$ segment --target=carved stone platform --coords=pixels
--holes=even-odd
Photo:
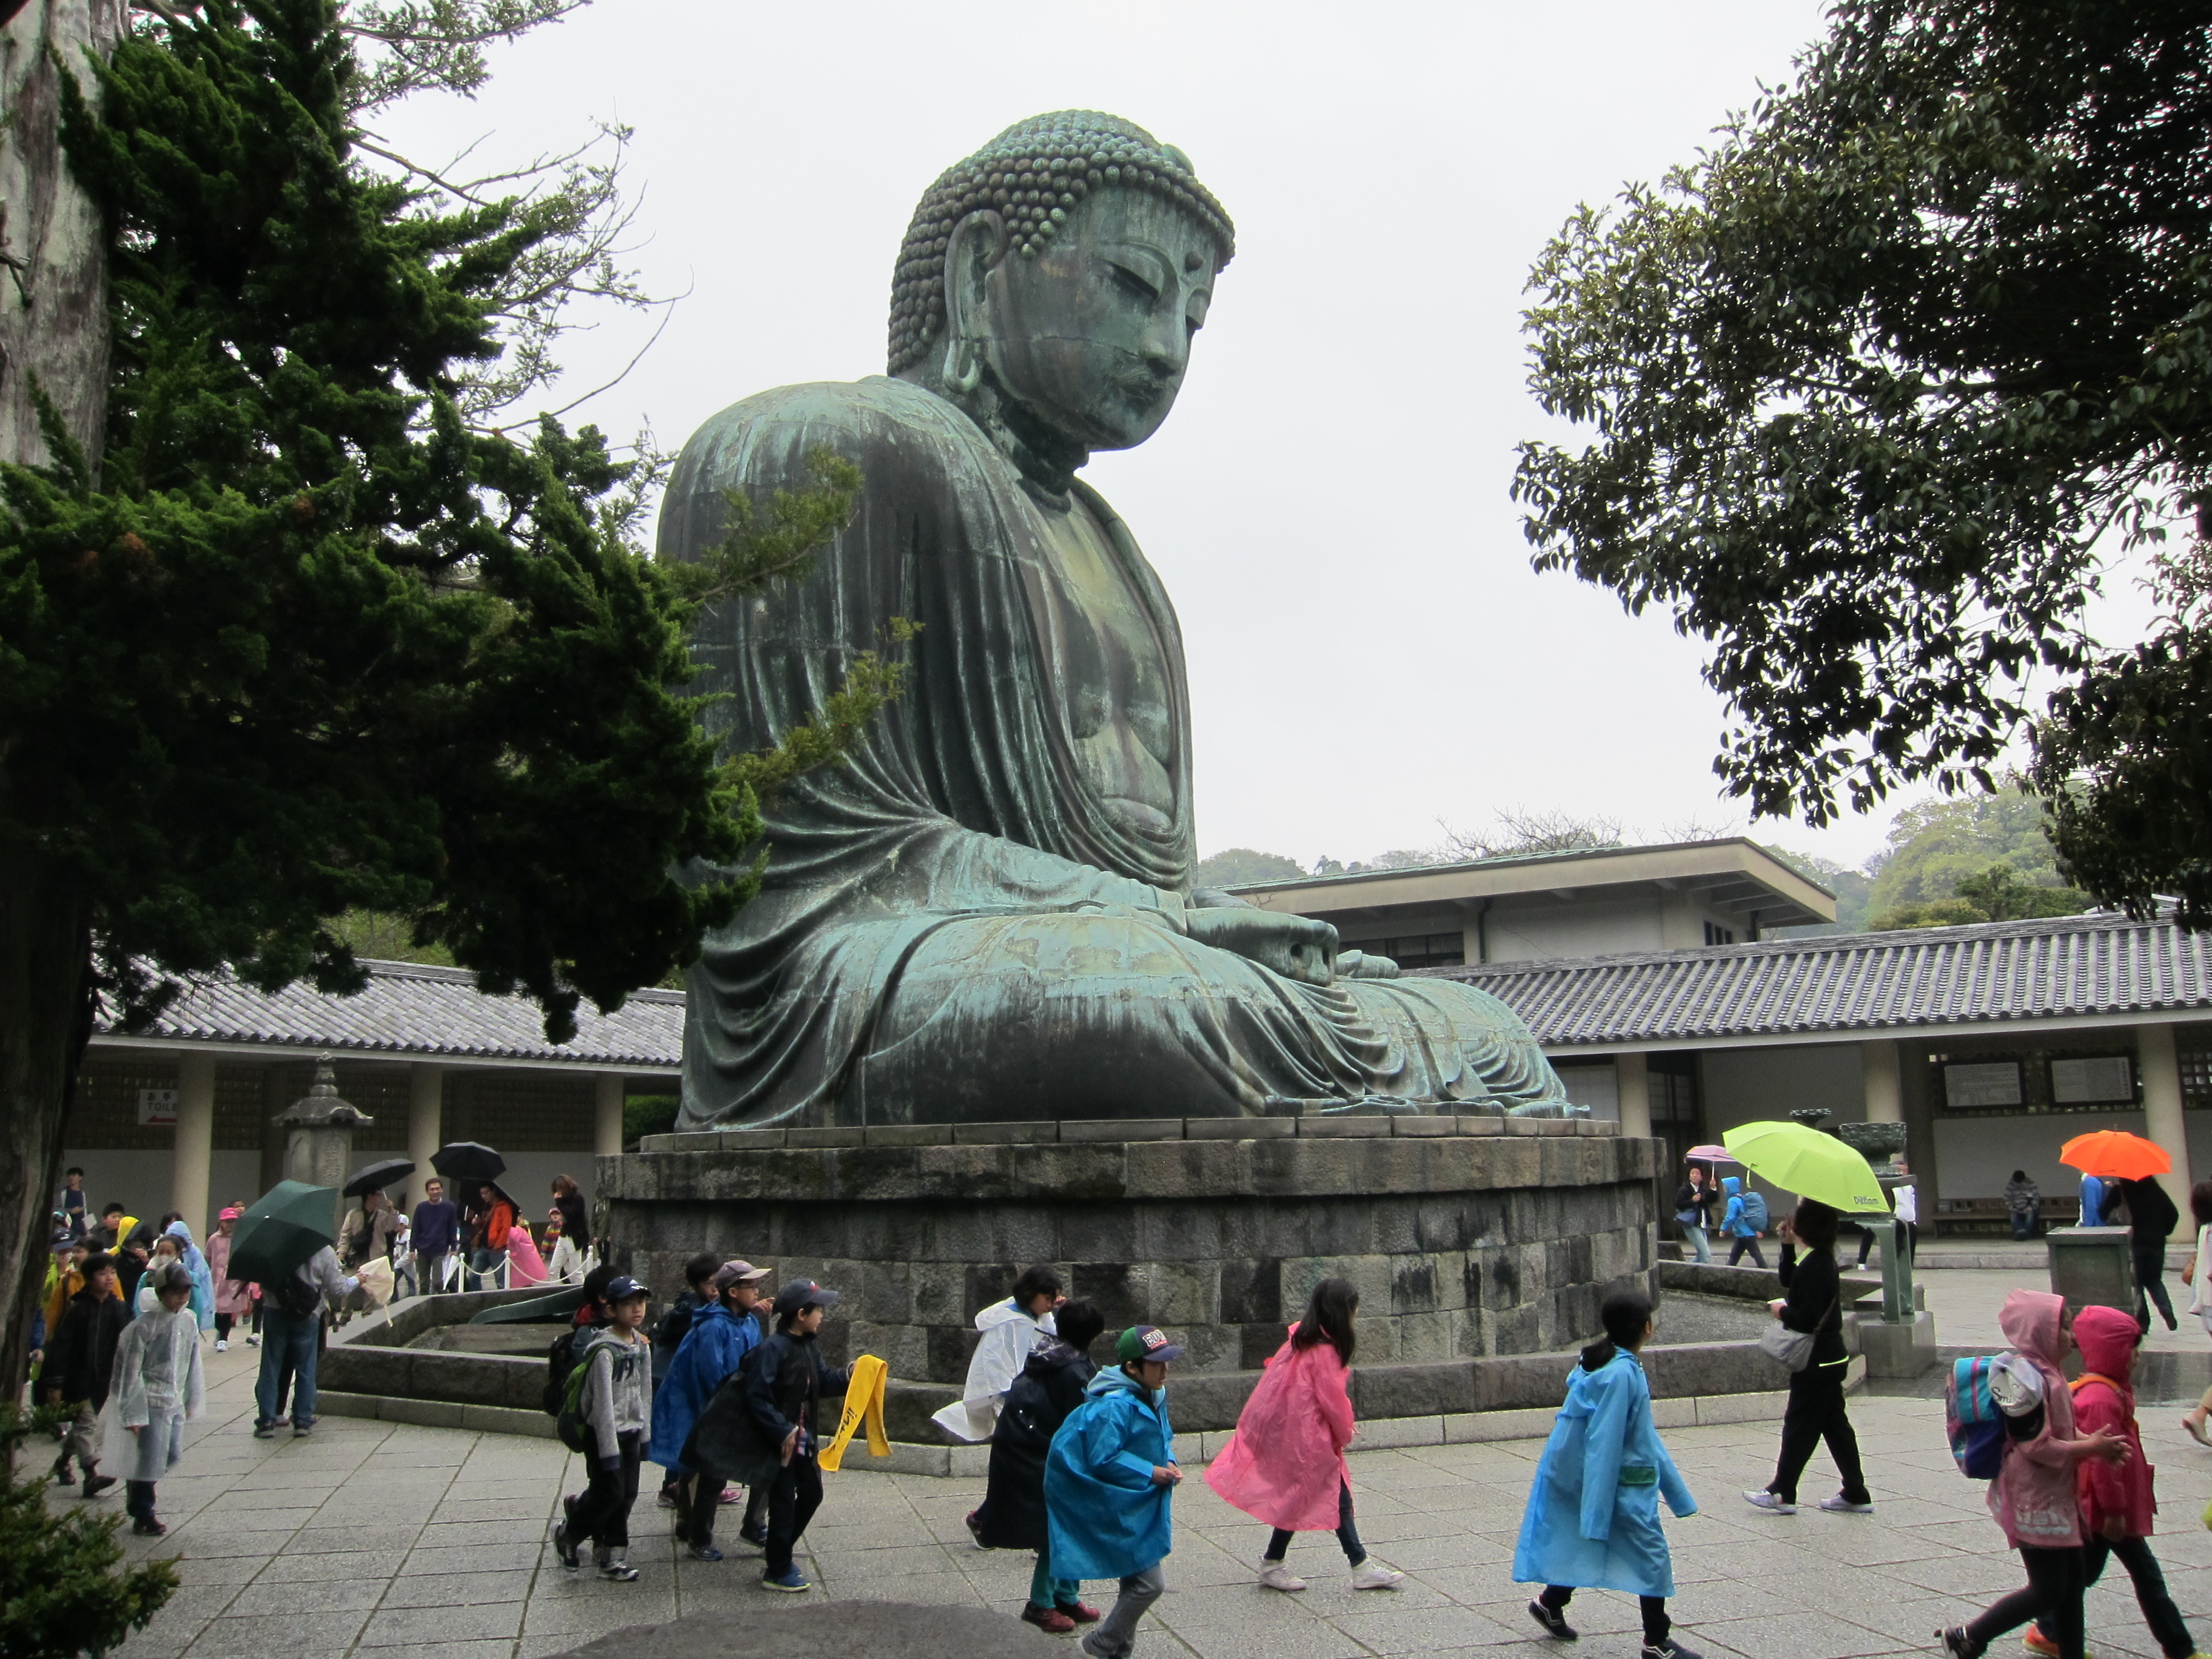
[[[1599,1304],[1612,1289],[1632,1286],[1656,1295],[1652,1199],[1657,1144],[1592,1121],[1489,1116],[1130,1121],[711,1132],[648,1137],[641,1152],[599,1161],[610,1255],[668,1299],[680,1286],[683,1260],[704,1249],[771,1267],[775,1281],[811,1276],[842,1293],[823,1336],[829,1353],[875,1352],[906,1382],[956,1384],[965,1376],[975,1310],[1001,1297],[1022,1267],[1040,1261],[1058,1267],[1071,1294],[1098,1303],[1111,1331],[1140,1321],[1168,1327],[1189,1349],[1178,1376],[1251,1371],[1275,1350],[1320,1278],[1341,1273],[1361,1287],[1361,1367],[1538,1353],[1570,1348],[1597,1334]]]

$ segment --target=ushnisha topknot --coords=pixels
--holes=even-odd
[[[1006,130],[975,154],[942,173],[922,198],[913,216],[896,266],[889,326],[889,371],[894,374],[921,359],[942,333],[945,323],[944,260],[952,229],[969,212],[993,208],[1005,218],[1011,251],[1033,258],[1090,190],[1109,185],[1133,186],[1153,193],[1192,214],[1219,243],[1224,265],[1234,254],[1234,227],[1213,195],[1198,181],[1188,157],[1133,123],[1097,111],[1063,111],[1030,118]]]

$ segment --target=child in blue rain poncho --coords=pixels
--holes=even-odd
[[[1673,1638],[1665,1600],[1674,1592],[1668,1548],[1656,1512],[1662,1495],[1678,1518],[1696,1513],[1696,1504],[1653,1427],[1649,1386],[1636,1352],[1654,1331],[1651,1302],[1640,1293],[1620,1292],[1607,1298],[1601,1312],[1607,1338],[1585,1349],[1569,1380],[1566,1398],[1538,1466],[1516,1547],[1514,1581],[1546,1585],[1528,1611],[1550,1636],[1568,1641],[1577,1637],[1564,1613],[1576,1588],[1602,1588],[1636,1594],[1640,1597],[1644,1637],[1641,1659],[1700,1659]]]

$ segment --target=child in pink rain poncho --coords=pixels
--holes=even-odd
[[[1354,1589],[1394,1589],[1403,1577],[1369,1558],[1357,1533],[1344,1450],[1356,1430],[1348,1388],[1358,1294],[1349,1280],[1332,1277],[1316,1287],[1304,1317],[1273,1358],[1240,1415],[1235,1434],[1206,1470],[1206,1483],[1225,1500],[1275,1528],[1261,1564],[1260,1583],[1284,1592],[1304,1590],[1306,1582],[1289,1572],[1284,1562],[1295,1532],[1334,1530],[1352,1568]]]
[[[2120,1463],[2129,1455],[2125,1440],[2104,1430],[2077,1437],[2069,1391],[2060,1367],[2073,1342],[2063,1297],[2046,1292],[2016,1289],[2009,1294],[1999,1315],[2000,1329],[2014,1351],[2000,1361],[1990,1378],[1990,1394],[2004,1414],[2007,1438],[1998,1475],[1990,1485],[1987,1502],[2011,1547],[2019,1550],[2029,1583],[2002,1598],[1971,1623],[1936,1632],[1944,1652],[1955,1659],[1978,1659],[1992,1642],[2034,1618],[2061,1659],[2083,1659],[2085,1564],[2076,1468],[2086,1457]]]
[[[550,1279],[547,1269],[527,1223],[519,1217],[508,1231],[506,1247],[508,1259],[507,1285],[510,1288],[544,1284]]]

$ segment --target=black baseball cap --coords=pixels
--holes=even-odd
[[[779,1316],[794,1315],[811,1306],[828,1309],[838,1301],[838,1293],[809,1279],[795,1279],[787,1282],[779,1291],[775,1300],[775,1310]]]

